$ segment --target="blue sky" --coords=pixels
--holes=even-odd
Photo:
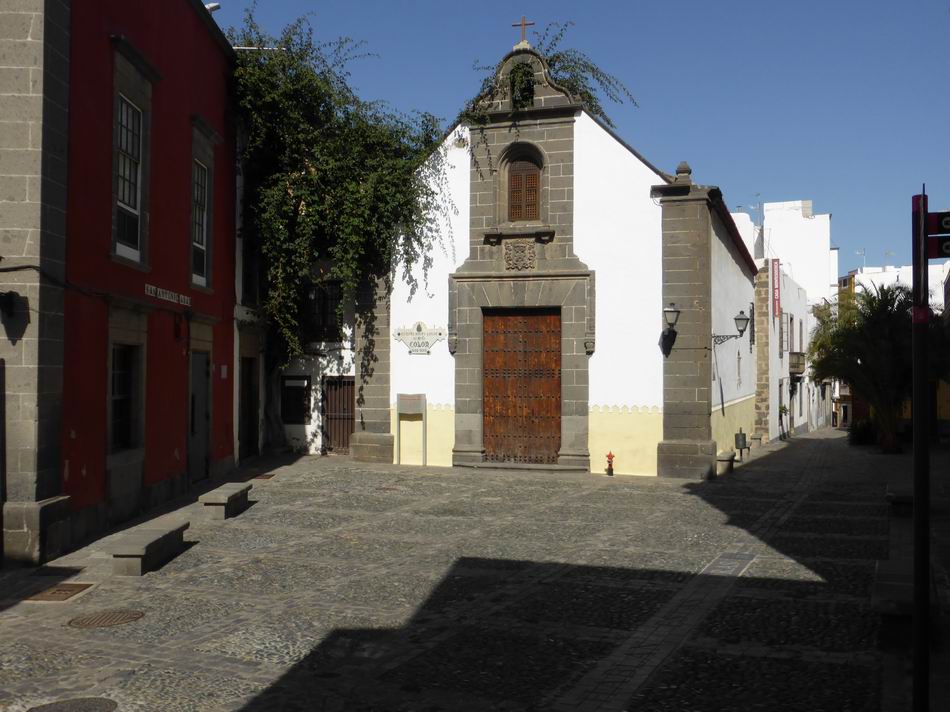
[[[670,172],[684,158],[692,165],[694,181],[720,186],[731,209],[764,201],[813,199],[815,212],[832,213],[832,241],[840,250],[841,272],[863,263],[855,251],[866,248],[868,265],[910,263],[910,198],[926,182],[932,210],[950,208],[950,87],[946,49],[950,32],[950,0],[771,0],[568,2],[562,0],[481,3],[260,0],[257,18],[275,34],[292,19],[309,12],[318,38],[346,36],[363,41],[378,57],[363,59],[351,66],[353,83],[365,99],[381,99],[401,111],[425,110],[449,121],[476,91],[481,77],[472,64],[495,64],[519,38],[519,30],[509,27],[523,14],[538,23],[575,21],[564,44],[585,51],[599,66],[623,79],[640,105],[607,106],[621,136],[659,167]],[[215,18],[224,28],[241,22],[248,0],[223,0]]]

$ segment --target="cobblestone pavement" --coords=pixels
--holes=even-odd
[[[841,433],[825,431],[763,448],[735,473],[709,483],[532,472],[369,466],[338,458],[304,458],[275,470],[272,479],[254,479],[250,508],[234,520],[209,521],[190,504],[171,516],[190,517],[190,548],[160,570],[139,578],[113,577],[103,548],[109,537],[52,563],[40,572],[0,571],[0,709],[19,710],[73,697],[111,699],[123,710],[587,710],[850,710],[881,710],[882,658],[876,650],[877,622],[868,607],[875,558],[887,557],[888,529],[880,455],[848,448]],[[71,628],[67,622],[81,615],[124,608],[145,613],[132,623],[97,629]],[[35,602],[22,599],[59,581],[94,584],[66,602]]]

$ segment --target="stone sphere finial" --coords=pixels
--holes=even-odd
[[[676,168],[676,172],[675,183],[691,183],[691,177],[692,169],[686,161],[681,161]]]

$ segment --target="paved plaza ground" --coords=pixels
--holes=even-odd
[[[0,710],[21,710],[72,697],[114,700],[119,710],[420,710],[671,710],[817,710],[864,712],[903,708],[904,675],[877,649],[878,619],[868,609],[875,561],[888,555],[889,516],[883,497],[887,473],[907,461],[847,446],[842,433],[824,431],[764,448],[734,473],[709,483],[542,472],[370,466],[339,458],[304,458],[274,469],[270,479],[253,479],[252,506],[234,520],[208,521],[190,503],[165,516],[190,518],[189,548],[166,566],[141,578],[113,577],[102,539],[37,571],[0,571]],[[83,629],[67,625],[80,615],[126,609],[144,614],[127,624]],[[95,584],[66,602],[33,602],[27,596],[58,582]]]

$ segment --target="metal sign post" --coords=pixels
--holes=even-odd
[[[928,278],[928,205],[926,193],[912,197],[913,310],[912,340],[913,374],[912,407],[913,441],[913,548],[914,552],[913,573],[913,711],[918,712],[929,712],[929,673],[930,539],[929,432],[928,423],[929,399],[927,391],[927,340],[930,316]]]

